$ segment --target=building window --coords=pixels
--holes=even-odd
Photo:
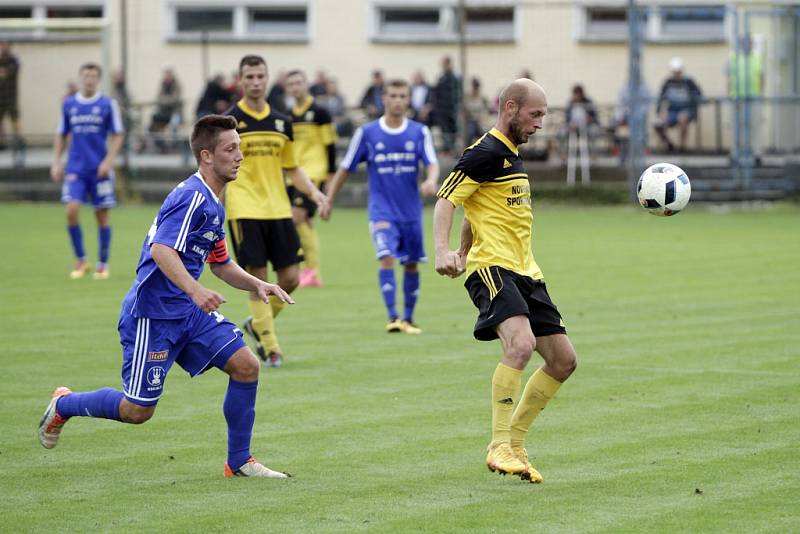
[[[411,6],[377,1],[373,6],[373,17],[372,40],[379,42],[414,43],[443,42],[457,42],[459,38],[459,14],[457,5],[453,2],[431,0],[430,2],[419,2]],[[513,42],[517,38],[515,29],[516,11],[512,4],[506,5],[501,1],[499,6],[470,5],[467,1],[464,30],[465,38],[468,42],[492,41],[497,42]]]
[[[252,35],[261,35],[277,39],[297,41],[306,41],[308,37],[308,13],[305,7],[289,7],[285,8],[249,8],[247,34]]]
[[[305,42],[309,39],[309,8],[307,2],[299,1],[290,3],[273,0],[253,0],[235,3],[229,7],[220,7],[220,2],[181,0],[171,0],[167,8],[173,22],[167,29],[167,39],[173,41],[194,42],[203,39],[215,42]]]
[[[465,27],[465,34],[468,41],[513,41],[514,37],[514,33],[515,11],[513,7],[501,7],[477,8],[466,8]]]
[[[17,1],[10,5],[0,5],[0,38],[15,41],[91,41],[100,39],[101,31],[99,25],[104,15],[104,0],[74,0],[68,3],[63,3],[56,1],[28,0],[30,1]],[[90,20],[87,25],[86,19],[97,19],[98,25]],[[82,19],[73,21],[67,19]],[[53,21],[64,21],[63,25],[59,22]],[[47,21],[51,22],[45,27]],[[18,19],[12,21],[7,19]]]
[[[176,25],[178,33],[215,33],[232,34],[233,30],[233,9],[207,9],[181,8],[176,11]]]
[[[660,35],[663,39],[674,40],[723,40],[725,36],[725,8],[721,6],[670,6],[661,8]]]
[[[667,5],[639,7],[640,21],[644,39],[649,42],[717,42],[725,39],[725,25],[726,11],[723,5],[689,6]],[[621,42],[627,41],[629,29],[627,8],[615,5],[576,6],[576,37],[580,40],[592,42],[598,41]]]

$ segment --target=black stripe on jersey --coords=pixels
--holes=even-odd
[[[456,179],[454,179],[452,183],[448,188],[444,195],[445,198],[449,197],[454,191],[464,180],[467,176],[463,172],[459,171],[460,176]]]
[[[525,173],[517,173],[509,175],[507,175],[490,180],[495,183],[510,181],[515,180],[521,178],[528,178],[528,175]]]
[[[446,190],[450,185],[455,178],[459,173],[461,171],[452,171],[444,181],[438,193],[440,196],[444,196]]]

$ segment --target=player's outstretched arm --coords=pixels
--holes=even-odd
[[[303,169],[298,166],[293,169],[286,170],[286,174],[290,177],[293,183],[296,188],[310,197],[312,201],[316,204],[321,212],[327,209],[329,201],[326,195],[319,190],[308,176]]]
[[[435,253],[435,268],[437,273],[454,278],[460,276],[464,271],[464,263],[458,251],[450,250],[449,241],[455,207],[451,202],[441,197],[435,205],[433,221],[434,231]]]
[[[249,274],[237,264],[231,260],[225,263],[210,263],[211,271],[219,278],[234,288],[255,292],[263,301],[268,303],[268,295],[274,295],[284,302],[294,304],[293,299],[278,285],[265,282]]]
[[[332,211],[335,198],[342,186],[349,176],[349,172],[343,168],[339,168],[333,176],[328,182],[327,188],[328,206],[326,210],[321,210],[320,217],[324,220],[329,220]]]
[[[433,162],[426,167],[426,179],[421,183],[420,189],[423,195],[431,197],[435,195],[438,188],[438,181],[440,169],[438,163]]]
[[[204,287],[189,274],[175,249],[160,243],[152,243],[150,251],[153,259],[161,271],[170,281],[187,294],[198,307],[206,313],[216,311],[225,300],[222,295]]]

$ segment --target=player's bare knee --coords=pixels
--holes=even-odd
[[[528,362],[536,346],[536,340],[533,335],[522,334],[514,336],[506,348],[506,357],[513,362],[516,363],[519,368],[523,368]]]
[[[559,354],[553,365],[560,375],[561,380],[566,380],[575,370],[577,366],[577,356],[574,350],[568,350],[570,351],[565,351]]]
[[[247,358],[243,357],[237,363],[234,373],[231,373],[231,377],[240,382],[252,382],[258,380],[260,372],[260,365],[255,356],[250,352]]]
[[[124,399],[120,404],[120,417],[123,422],[131,424],[142,424],[151,419],[155,411],[156,406],[140,406]]]
[[[383,269],[389,269],[394,267],[394,258],[391,256],[386,255],[380,258],[379,263],[380,261],[380,267]]]

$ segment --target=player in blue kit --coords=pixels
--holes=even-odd
[[[284,478],[289,475],[268,469],[250,456],[250,448],[260,365],[243,341],[241,331],[216,310],[226,301],[221,294],[203,287],[198,281],[205,262],[209,263],[213,273],[232,287],[253,292],[266,303],[271,293],[287,303],[294,303],[279,286],[262,281],[250,275],[229,258],[225,239],[223,206],[218,197],[225,185],[235,179],[243,159],[235,118],[209,114],[195,123],[191,136],[191,146],[199,165],[199,171],[182,182],[167,196],[144,241],[134,283],[123,301],[118,327],[123,348],[122,383],[123,391],[107,388],[85,393],[74,393],[64,386],[55,390],[39,425],[39,441],[48,450],[56,446],[62,427],[71,417],[86,416],[139,424],[151,419],[163,390],[166,377],[174,362],[194,377],[215,366],[230,375],[223,408],[228,430],[228,457],[224,469],[225,476],[245,476]]]
[[[69,235],[77,263],[70,275],[72,279],[82,278],[90,269],[85,253],[79,218],[80,205],[90,197],[94,208],[98,225],[99,257],[94,274],[95,279],[107,279],[109,275],[108,263],[111,235],[108,210],[116,205],[113,168],[115,159],[123,144],[123,126],[117,102],[97,92],[102,72],[98,64],[86,63],[79,68],[80,91],[64,101],[54,147],[54,159],[50,171],[52,179],[57,182],[63,180],[61,201],[65,204]],[[62,156],[68,144],[69,150],[66,167],[62,164]],[[106,142],[110,133],[111,139],[107,149]]]
[[[431,197],[436,192],[439,168],[430,132],[427,126],[407,118],[410,97],[408,84],[403,80],[393,80],[386,84],[383,97],[385,113],[380,119],[364,125],[355,132],[347,152],[328,187],[330,208],[321,210],[320,216],[325,220],[329,219],[335,197],[350,173],[363,161],[367,161],[369,194],[368,199],[369,226],[380,267],[379,272],[379,286],[390,318],[385,331],[418,334],[422,331],[412,320],[420,285],[420,279],[417,264],[427,260],[424,249],[420,192]],[[394,270],[395,257],[404,265],[404,317],[399,319],[395,302],[396,286]],[[426,178],[418,188],[419,163],[426,167]]]

